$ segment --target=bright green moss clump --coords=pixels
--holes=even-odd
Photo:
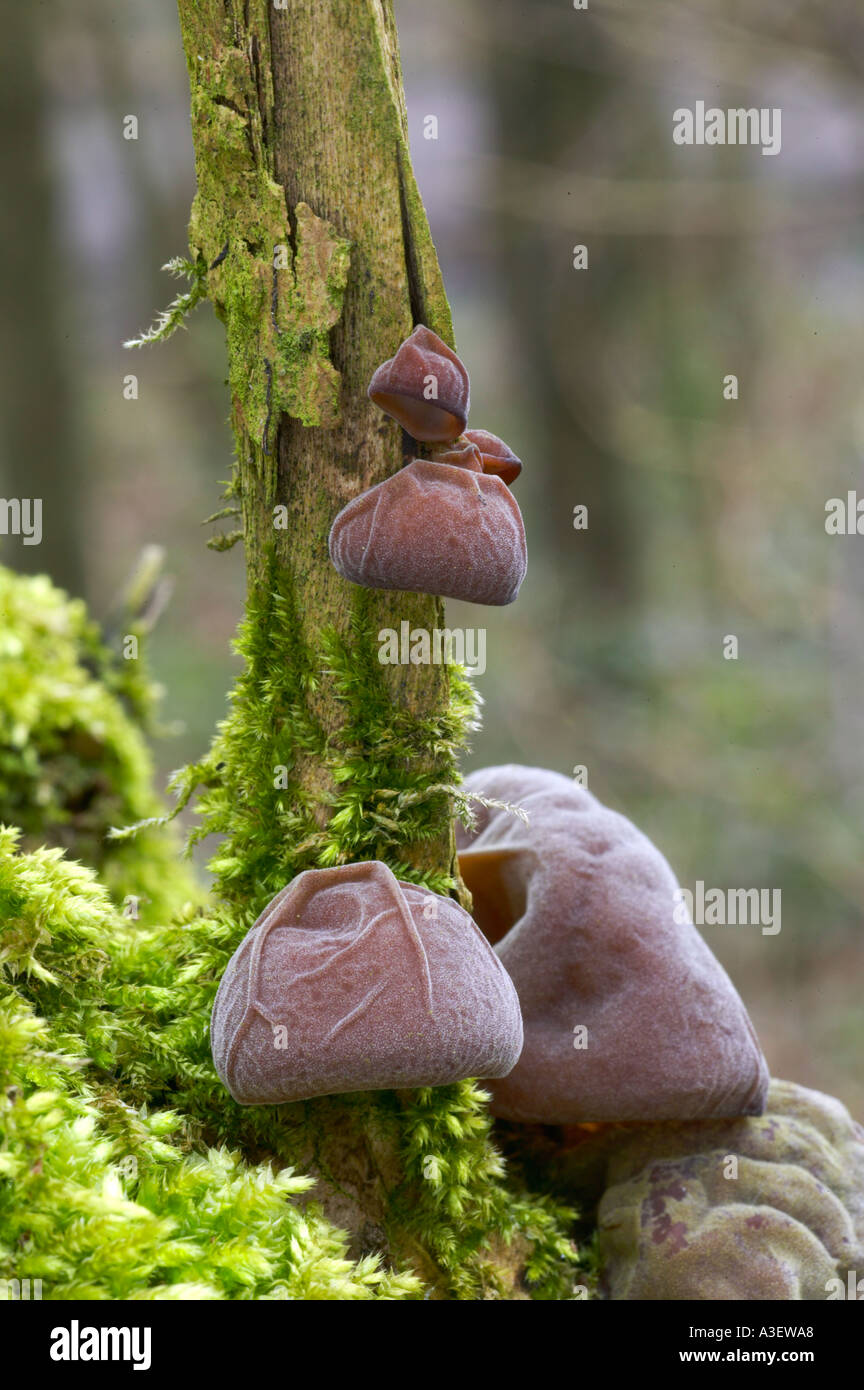
[[[374,598],[361,588],[352,597],[351,627],[347,637],[325,629],[317,652],[305,645],[290,569],[271,560],[267,584],[252,593],[237,644],[245,668],[231,697],[231,709],[205,758],[174,776],[181,807],[198,791],[199,826],[193,833],[193,841],[215,833],[225,838],[210,866],[216,875],[216,892],[251,924],[272,896],[301,870],[377,858],[388,864],[399,878],[416,881],[444,895],[454,888],[454,878],[445,873],[420,874],[407,860],[407,848],[439,835],[441,820],[458,791],[458,756],[477,717],[476,695],[458,668],[451,668],[450,708],[425,718],[400,707],[388,694],[378,653]],[[326,733],[316,718],[312,696],[326,677],[334,681],[343,721],[337,733]],[[313,792],[299,774],[312,760],[321,772]],[[322,825],[321,805],[330,810]]]
[[[163,808],[153,789],[153,765],[142,730],[150,725],[158,690],[149,679],[143,657],[129,661],[111,655],[81,601],[71,601],[44,576],[23,577],[0,567],[0,820],[21,826],[27,848],[45,844],[61,846],[98,871],[117,902],[133,896],[144,920],[163,919],[188,897],[197,896],[193,880],[178,859],[178,841],[172,833],[144,831],[134,844],[108,840],[109,830],[159,815]]]
[[[239,1107],[227,1096],[213,1070],[207,1025],[222,972],[260,906],[302,866],[378,854],[406,875],[400,848],[432,825],[456,772],[455,755],[475,712],[470,690],[456,672],[451,711],[435,719],[399,722],[369,657],[368,619],[358,608],[349,650],[334,637],[323,654],[299,650],[287,576],[280,577],[266,598],[253,601],[239,645],[248,665],[211,755],[183,779],[188,791],[203,781],[204,826],[225,836],[213,864],[224,903],[208,912],[188,904],[173,920],[125,917],[94,874],[53,847],[25,852],[41,823],[26,802],[45,783],[50,822],[74,835],[78,827],[55,757],[76,761],[68,746],[80,729],[95,741],[79,771],[109,769],[98,790],[109,810],[153,807],[146,748],[119,701],[83,661],[101,659],[98,642],[79,605],[69,605],[44,581],[5,581],[12,637],[29,621],[29,647],[6,640],[14,667],[3,728],[14,729],[13,707],[31,731],[31,747],[19,768],[12,737],[6,744],[6,779],[30,834],[0,831],[0,1090],[5,1097],[0,1142],[0,1276],[43,1279],[45,1297],[415,1297],[423,1291],[415,1274],[399,1273],[419,1251],[419,1268],[434,1259],[438,1294],[460,1298],[529,1295],[507,1283],[514,1261],[501,1251],[517,1251],[535,1297],[567,1297],[575,1279],[575,1253],[566,1235],[571,1213],[508,1189],[481,1092],[469,1082],[431,1090],[332,1097],[286,1107]],[[326,1182],[329,1170],[321,1136],[347,1136],[351,1145],[372,1134],[396,1163],[387,1180],[380,1241],[396,1270],[388,1274],[376,1259],[348,1260],[346,1243],[314,1203],[301,1208],[296,1200],[312,1183],[290,1175],[313,1164]],[[308,748],[322,754],[332,775],[332,821],[322,831],[309,806],[292,802],[290,774]],[[321,660],[337,671],[347,717],[343,737],[324,749],[307,698]],[[165,872],[164,832],[147,829],[123,846],[142,879]],[[114,873],[110,855],[85,820],[81,840]],[[273,764],[289,769],[284,801],[273,790]],[[366,739],[377,758],[360,756]]]
[[[286,1168],[277,1173],[267,1164],[250,1164],[224,1147],[186,1155],[174,1140],[182,1120],[173,1111],[134,1112],[115,1103],[107,1118],[93,1094],[81,1082],[81,1058],[57,1056],[48,1028],[25,1009],[16,1010],[7,996],[0,1001],[0,1111],[3,1141],[0,1150],[0,1278],[42,1280],[43,1299],[325,1299],[403,1298],[418,1293],[418,1280],[382,1271],[372,1257],[352,1265],[337,1234],[313,1216],[307,1217],[288,1200],[311,1184]]]
[[[329,1125],[377,1133],[401,1151],[404,1169],[385,1223],[409,1231],[449,1272],[451,1297],[506,1294],[489,1244],[517,1240],[525,1248],[536,1297],[567,1296],[575,1253],[561,1231],[569,1214],[540,1201],[513,1197],[502,1181],[502,1162],[491,1144],[482,1095],[469,1082],[399,1098],[391,1093],[328,1098],[291,1107],[238,1107],[225,1095],[209,1060],[208,1023],[215,988],[238,936],[238,927],[222,913],[209,917],[191,911],[172,927],[134,924],[118,913],[90,871],[67,861],[57,849],[18,855],[16,830],[0,831],[0,1097],[0,1278],[43,1278],[45,1297],[401,1298],[418,1296],[422,1286],[413,1274],[383,1271],[376,1259],[347,1260],[345,1241],[312,1203],[303,1210],[288,1201],[312,1185],[291,1170]],[[269,1155],[265,1162],[244,1163],[241,1152]]]
[[[17,831],[0,831],[0,918],[4,924],[0,957],[0,1279],[41,1279],[43,1298],[368,1299],[417,1297],[421,1286],[414,1276],[383,1271],[373,1257],[355,1263],[345,1257],[344,1241],[313,1209],[304,1213],[291,1199],[312,1185],[286,1167],[250,1162],[221,1144],[193,1143],[183,1114],[140,1099],[174,1071],[189,1085],[207,1068],[199,1044],[205,1030],[209,990],[195,985],[196,968],[204,964],[198,943],[177,930],[138,928],[119,915],[90,871],[66,861],[56,849],[16,855]],[[160,1018],[171,1017],[170,991],[160,987],[155,963],[164,948],[179,978],[175,1004],[191,1011],[191,1032],[171,1031],[161,1048],[157,1045]]]

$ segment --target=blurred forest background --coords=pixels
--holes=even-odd
[[[864,709],[864,538],[825,535],[825,500],[864,487],[864,315],[864,14],[858,1],[749,0],[718,7],[707,0],[591,0],[588,12],[558,0],[397,0],[414,160],[453,305],[458,345],[472,375],[472,425],[500,432],[526,461],[516,492],[525,514],[531,566],[518,605],[504,611],[449,605],[450,623],[488,629],[484,724],[467,766],[512,760],[587,773],[592,791],[637,822],[662,848],[685,886],[781,888],[782,932],[768,937],[751,925],[703,928],[748,1003],[774,1073],[836,1093],[864,1118]],[[1,495],[45,499],[42,547],[2,537],[0,561],[17,569],[46,570],[104,619],[145,544],[164,545],[176,589],[152,642],[153,665],[166,690],[163,715],[183,727],[157,749],[163,774],[205,748],[237,669],[230,647],[244,591],[242,551],[210,552],[201,520],[217,508],[231,453],[222,329],[207,305],[168,344],[133,354],[121,349],[178,291],[159,266],[185,249],[194,178],[186,73],[173,0],[57,0],[56,4],[7,6],[2,63],[0,385]],[[769,159],[753,148],[678,148],[671,139],[673,109],[706,105],[782,107],[782,154]],[[725,374],[739,376],[740,400],[723,400]],[[124,400],[123,376],[138,375],[139,400]],[[738,636],[739,660],[723,659],[723,637]],[[588,245],[588,270],[572,268],[575,245]],[[588,506],[588,530],[573,529],[573,508]],[[139,118],[139,139],[122,138],[128,114]],[[438,140],[424,139],[425,116],[438,116]]]

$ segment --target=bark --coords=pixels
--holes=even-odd
[[[354,595],[328,562],[327,537],[334,515],[352,497],[397,470],[404,463],[402,432],[367,401],[366,387],[374,369],[421,320],[452,343],[452,326],[439,268],[410,164],[395,25],[390,0],[288,0],[280,10],[261,0],[179,0],[191,86],[198,187],[190,235],[210,296],[227,325],[238,476],[250,595],[271,583],[273,560],[291,576],[300,616],[299,642],[314,651],[326,630],[348,635]],[[392,700],[418,718],[431,717],[448,709],[448,680],[442,667],[384,667]],[[364,609],[368,625],[398,628],[401,619],[423,628],[443,627],[443,603],[432,596],[381,593]],[[449,806],[441,797],[435,825],[405,855],[418,870],[456,874]],[[344,718],[326,670],[310,693],[310,712],[328,737]],[[297,771],[302,795],[317,803],[320,822],[333,778],[318,758],[308,756]]]
[[[361,590],[339,578],[328,560],[327,539],[332,520],[347,500],[404,464],[402,431],[368,402],[365,390],[374,369],[421,320],[452,343],[450,317],[436,256],[410,164],[395,26],[390,0],[288,0],[283,10],[255,0],[178,0],[189,73],[198,188],[189,229],[196,274],[191,303],[206,292],[226,326],[236,457],[235,496],[241,512],[248,573],[247,666],[228,722],[209,762],[193,770],[218,808],[208,826],[226,835],[215,866],[218,892],[238,923],[248,922],[279,887],[301,868],[373,856],[404,864],[406,876],[464,897],[456,866],[450,793],[460,720],[445,667],[381,667],[373,637],[382,627],[444,627],[443,601],[431,596]],[[382,1251],[444,1288],[431,1216],[425,1246],[410,1224],[433,1190],[405,1159],[418,1128],[453,1149],[454,1212],[465,1199],[464,1235],[472,1249],[484,1247],[497,1287],[517,1287],[529,1243],[520,1236],[498,1251],[490,1225],[510,1200],[498,1183],[499,1163],[487,1140],[478,1097],[447,1087],[437,1092],[336,1097],[280,1108],[275,1161],[296,1163],[319,1179],[313,1197],[351,1237],[353,1254]],[[283,797],[274,792],[269,757],[276,746],[287,748],[291,782]],[[352,841],[334,827],[354,815],[359,823]],[[368,725],[354,686],[372,691]]]

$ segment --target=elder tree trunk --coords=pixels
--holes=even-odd
[[[449,308],[410,161],[395,27],[390,0],[287,0],[280,9],[261,0],[178,0],[192,88],[192,114],[199,190],[192,213],[191,238],[209,295],[227,327],[237,474],[250,596],[271,586],[275,567],[291,583],[299,646],[315,651],[322,633],[349,638],[359,619],[370,633],[408,620],[415,627],[443,626],[443,604],[438,598],[404,593],[360,596],[330,566],[326,539],[335,514],[351,498],[403,465],[402,432],[367,400],[366,387],[374,369],[421,320],[452,343]],[[382,667],[390,699],[418,719],[446,713],[449,703],[448,676],[441,667]],[[404,858],[423,873],[455,877],[455,858],[448,800],[441,794],[415,842],[404,845]],[[324,823],[335,770],[310,753],[293,770],[294,793]],[[309,693],[309,712],[327,738],[337,733],[345,718],[325,671]]]
[[[287,0],[279,9],[263,0],[178,0],[189,73],[198,189],[189,226],[195,274],[192,301],[209,296],[226,327],[236,464],[224,514],[240,514],[243,526],[215,543],[245,542],[249,607],[239,643],[247,665],[212,753],[185,778],[186,795],[199,784],[204,828],[225,837],[212,864],[235,944],[273,894],[302,869],[379,857],[409,880],[467,899],[458,876],[452,822],[456,758],[475,711],[462,675],[439,666],[384,667],[376,660],[380,628],[443,627],[443,601],[433,596],[369,591],[344,582],[328,562],[327,537],[334,516],[349,499],[403,466],[403,434],[365,396],[373,370],[420,321],[452,343],[449,309],[408,152],[405,110],[391,0]],[[467,1083],[427,1091],[341,1096],[217,1118],[212,1132],[276,1162],[296,1164],[317,1179],[312,1196],[351,1237],[351,1251],[410,1264],[443,1296],[520,1296],[526,1257],[553,1271],[567,1255],[554,1217],[507,1192],[480,1095]]]

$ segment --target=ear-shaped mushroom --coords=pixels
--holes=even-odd
[[[333,565],[345,578],[371,588],[416,591],[496,606],[510,604],[517,596],[528,565],[524,528],[517,502],[498,478],[430,460],[415,460],[394,475],[355,498],[335,517],[328,544]]]
[[[458,833],[460,871],[473,896],[473,914],[515,983],[523,1012],[526,1044],[513,1073],[492,1085],[494,1114],[511,1120],[568,1124],[589,1121],[639,1121],[761,1114],[769,1075],[750,1020],[729,978],[690,922],[676,922],[676,880],[661,853],[625,818],[605,808],[586,790],[557,773],[508,765],[476,772],[467,779],[466,789],[498,801],[521,805],[531,817],[528,827],[508,810],[484,808],[474,834]]]
[[[368,395],[379,407],[394,418],[414,439],[432,442],[448,442],[456,439],[464,431],[469,411],[469,380],[467,371],[458,356],[434,332],[419,324],[392,358],[386,361],[375,371],[368,388]]]
[[[213,1062],[222,1081],[240,1104],[275,1104],[352,1091],[443,1085],[463,1078],[501,1076],[516,1063],[522,1044],[521,1016],[513,984],[469,915],[452,900],[396,879],[384,863],[375,861],[301,873],[268,906],[230,960],[218,990],[210,1022]]]
[[[432,454],[433,461],[467,469],[471,471],[480,473],[484,471],[480,450],[476,445],[468,441],[466,436],[448,446],[435,449]]]
[[[497,436],[485,430],[473,429],[465,432],[465,438],[477,447],[481,456],[481,462],[484,472],[498,476],[509,487],[522,471],[522,462],[507,444]]]

